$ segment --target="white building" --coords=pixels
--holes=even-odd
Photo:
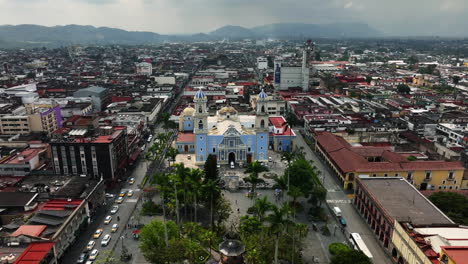
[[[268,69],[268,62],[267,58],[263,57],[258,57],[257,60],[257,67],[259,70],[263,70]]]
[[[136,64],[136,74],[139,75],[151,75],[152,73],[152,64],[150,63],[145,62],[141,62],[141,63]]]
[[[274,86],[276,90],[287,90],[294,87],[302,87],[302,91],[308,91],[309,89],[310,68],[308,66],[308,57],[310,52],[313,52],[313,44],[309,41],[307,41],[304,46],[303,51],[302,66],[283,66],[283,60],[275,60],[274,65]]]

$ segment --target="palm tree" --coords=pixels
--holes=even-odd
[[[160,173],[153,175],[151,184],[157,184],[159,189],[160,189],[162,204],[163,216],[163,220],[165,240],[165,246],[168,247],[168,232],[166,222],[165,200],[165,193],[168,187],[169,183],[169,179],[167,175],[163,173]]]
[[[272,213],[267,216],[267,220],[270,224],[270,228],[271,232],[275,235],[275,247],[274,260],[274,264],[278,264],[278,260],[279,242],[281,236],[286,228],[293,222],[289,218],[290,210],[286,203],[282,207],[272,206]]]
[[[217,180],[214,180],[208,179],[203,186],[203,190],[209,199],[210,207],[210,221],[211,229],[213,232],[214,224],[213,211],[213,207],[214,199],[215,199],[219,196],[220,190],[219,184]]]
[[[264,182],[264,180],[259,178],[259,173],[266,171],[268,171],[268,168],[262,165],[257,161],[253,161],[255,162],[250,163],[247,168],[245,172],[246,173],[250,173],[250,175],[243,180],[252,184],[251,192],[255,195],[256,188],[256,184]]]
[[[251,191],[252,197],[255,197],[256,193],[256,188],[257,184],[265,182],[265,181],[257,176],[259,175],[255,173],[251,173],[248,177],[244,178],[244,181],[251,183]]]
[[[258,219],[262,224],[265,219],[265,216],[266,212],[270,211],[273,205],[268,201],[266,196],[263,196],[265,197],[256,200],[254,205],[255,213]]]
[[[289,192],[290,178],[290,173],[289,171],[291,163],[296,157],[297,156],[295,152],[291,151],[287,151],[289,152],[283,152],[282,157],[281,155],[281,160],[283,161],[287,161],[288,165],[288,170],[287,185],[287,189]]]
[[[190,169],[190,170],[187,176],[188,178],[188,189],[192,191],[191,192],[193,196],[194,218],[194,222],[197,222],[197,215],[198,197],[202,186],[201,182],[203,174],[203,173],[204,172],[199,169]]]
[[[176,157],[179,153],[180,152],[176,149],[172,147],[170,147],[166,150],[166,154],[165,156],[168,160],[169,166],[171,161],[174,162]]]
[[[287,176],[286,178],[283,174],[282,176],[277,176],[274,178],[275,184],[274,183],[273,188],[282,190],[282,192],[286,192],[288,188],[288,183]],[[281,193],[281,197],[283,194],[284,193]]]
[[[184,216],[186,219],[187,215],[187,189],[188,175],[190,171],[190,169],[185,167],[186,166],[182,163],[177,163],[172,165],[175,169],[176,181],[176,183],[179,183],[182,189],[183,198],[184,206]]]
[[[291,205],[293,209],[293,220],[295,217],[295,215],[297,203],[297,199],[302,196],[304,195],[299,187],[293,186],[291,186],[289,192],[288,190],[288,194],[293,200],[291,203]]]

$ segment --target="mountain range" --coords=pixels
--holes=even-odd
[[[382,34],[368,25],[361,23],[310,24],[296,23],[278,23],[250,28],[229,25],[220,28],[208,33],[201,33],[190,35],[165,35],[151,32],[135,31],[128,31],[116,28],[75,25],[57,26],[49,27],[29,24],[17,25],[4,25],[0,26],[0,47],[6,48],[19,47],[43,47],[41,46],[53,47],[77,44],[148,44],[179,41],[182,42],[213,41],[225,39],[234,40],[249,38],[254,39],[274,38],[279,39],[330,38],[363,38],[380,37]]]

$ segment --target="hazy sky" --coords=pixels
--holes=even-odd
[[[364,22],[389,35],[448,35],[453,36],[468,35],[468,18],[465,14],[468,9],[468,0],[0,0],[0,24],[37,24],[50,26],[57,25],[73,24],[116,27],[128,30],[149,31],[161,33],[187,33],[208,32],[225,25],[238,25],[248,27],[272,23],[287,22],[322,23],[345,22]]]

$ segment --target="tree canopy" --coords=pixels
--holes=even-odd
[[[451,219],[460,224],[468,225],[468,198],[464,195],[453,192],[437,192],[432,194],[429,198],[438,208],[448,215]]]
[[[409,86],[405,84],[399,84],[397,87],[397,92],[400,94],[409,94],[411,90]]]

